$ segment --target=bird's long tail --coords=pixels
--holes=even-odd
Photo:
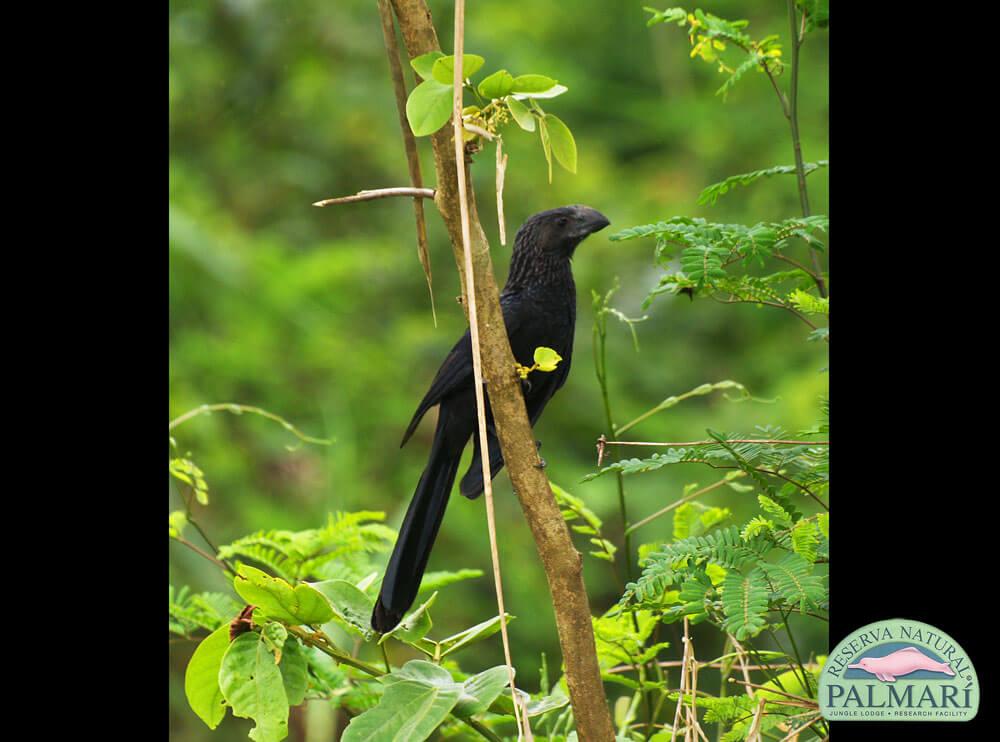
[[[457,454],[447,448],[443,431],[444,420],[440,419],[427,465],[421,477],[409,506],[388,564],[372,617],[372,627],[383,634],[392,630],[401,620],[416,598],[424,571],[445,511],[461,457],[461,448]]]

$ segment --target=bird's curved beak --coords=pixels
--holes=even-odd
[[[602,229],[608,226],[611,222],[603,214],[593,208],[580,206],[577,217],[578,223],[577,232],[581,239]]]

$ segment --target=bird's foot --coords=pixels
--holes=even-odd
[[[535,464],[535,467],[540,470],[544,470],[547,466],[547,463],[544,458],[539,458],[539,463]]]

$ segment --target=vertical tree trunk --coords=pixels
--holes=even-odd
[[[582,562],[542,468],[519,384],[514,373],[515,364],[505,329],[487,239],[477,215],[474,193],[470,187],[468,197],[472,256],[484,376],[507,471],[533,535],[549,585],[579,739],[588,742],[609,742],[615,735],[599,669],[588,598],[582,575]],[[435,202],[448,230],[465,293],[463,245],[452,128],[447,125],[431,136],[437,176]],[[410,58],[440,49],[432,18],[424,0],[392,0]]]

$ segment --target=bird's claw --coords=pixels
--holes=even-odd
[[[535,464],[535,467],[540,470],[544,470],[547,466],[547,461],[546,463],[545,459],[540,457],[539,459],[539,463]]]

